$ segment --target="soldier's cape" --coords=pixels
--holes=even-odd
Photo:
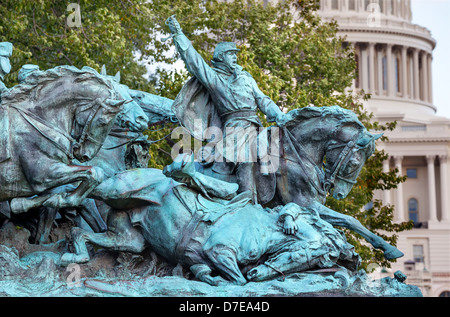
[[[223,127],[222,122],[218,113],[216,106],[212,100],[209,91],[204,86],[196,77],[191,77],[185,84],[173,102],[172,109],[176,115],[181,125],[195,138],[199,140],[205,140],[205,130],[209,127],[217,127],[221,130]]]
[[[179,121],[181,126],[185,128],[193,137],[199,140],[204,141],[209,136],[204,133],[208,127],[217,127],[223,131],[223,124],[215,104],[212,100],[210,93],[196,77],[192,77],[186,82],[173,102],[172,109],[176,115]],[[274,198],[276,181],[274,173],[266,174],[260,173],[258,168],[255,176],[257,179],[257,183],[258,202],[265,203]],[[222,174],[233,174],[235,169],[235,165],[229,162],[225,161],[223,162],[214,162],[212,169],[217,173]],[[267,131],[266,129],[264,138],[267,138]]]

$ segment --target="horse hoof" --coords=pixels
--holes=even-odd
[[[385,259],[390,260],[399,258],[405,255],[401,252],[401,251],[394,247],[392,247],[390,248],[384,252],[384,255]]]

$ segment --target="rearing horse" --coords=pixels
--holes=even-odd
[[[90,72],[109,81],[116,92],[124,99],[133,101],[126,104],[124,108],[117,116],[112,128],[98,153],[89,161],[82,163],[75,161],[77,165],[100,167],[103,171],[106,179],[117,173],[130,168],[147,167],[149,158],[148,149],[150,144],[157,141],[149,141],[142,131],[151,126],[170,121],[176,123],[176,117],[170,108],[173,100],[141,91],[133,90],[120,83],[120,71],[114,76],[107,75],[105,66],[102,67],[101,74],[91,67],[85,66],[80,70]],[[106,225],[103,220],[109,212],[109,207],[100,201],[96,202],[92,199],[87,198],[76,208],[77,214],[81,216],[95,232],[101,232],[106,230]],[[32,238],[38,243],[46,243],[57,212],[64,213],[65,209],[45,208],[40,207],[39,212],[37,226],[34,221],[25,223],[34,234]],[[75,188],[77,184],[72,184],[58,188],[58,191],[68,191]],[[69,208],[73,212],[74,208]]]
[[[60,66],[37,74],[31,74],[24,83],[14,87],[6,94],[2,96],[2,114],[9,117],[9,134],[2,136],[8,147],[4,149],[7,155],[3,155],[4,160],[0,163],[0,201],[11,200],[11,211],[19,213],[28,210],[29,206],[42,205],[57,208],[77,206],[104,177],[102,169],[97,167],[72,165],[72,159],[77,158],[81,163],[92,159],[98,152],[111,128],[116,116],[123,108],[125,102],[114,89],[110,82],[88,71],[83,71],[71,66]],[[63,185],[80,182],[77,188],[70,192],[51,193],[52,189]],[[40,196],[29,197],[37,194]]]

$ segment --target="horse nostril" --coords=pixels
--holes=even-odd
[[[90,160],[91,159],[90,156],[86,155],[83,155],[81,159],[81,162],[86,162]]]
[[[136,120],[136,124],[137,123],[141,126],[146,128],[148,124],[149,118],[145,116],[146,117],[142,116],[138,116]]]

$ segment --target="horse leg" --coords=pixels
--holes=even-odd
[[[88,262],[90,258],[86,245],[87,242],[95,244],[99,246],[117,251],[121,251],[137,253],[141,253],[145,248],[145,241],[143,236],[137,229],[133,227],[127,213],[115,211],[110,216],[108,220],[108,231],[104,233],[93,233],[76,227],[72,229],[72,236],[76,253],[66,253],[61,256],[61,265],[67,265],[71,263],[83,263]]]
[[[69,207],[78,206],[84,201],[95,187],[101,183],[104,179],[104,173],[102,169],[98,167],[90,166],[85,167],[83,166],[70,166],[72,173],[76,173],[78,175],[74,175],[74,181],[81,181],[81,182],[76,189],[70,192],[66,192],[55,195],[50,198],[44,202],[44,206]]]
[[[344,227],[353,231],[359,234],[371,244],[374,248],[381,249],[384,253],[384,257],[389,260],[398,258],[404,255],[400,250],[386,242],[384,239],[378,236],[366,228],[356,219],[350,216],[339,213],[320,204],[317,204],[313,207],[319,207],[318,210],[320,217],[334,226],[339,226]]]
[[[47,162],[53,169],[38,172],[34,169],[28,168],[25,169],[33,189],[39,193],[44,192],[49,188],[60,188],[64,185],[66,185],[81,181],[81,182],[72,192],[67,192],[74,186],[68,186],[66,191],[60,191],[56,193],[56,189],[39,196],[31,197],[19,197],[13,198],[10,204],[12,212],[16,214],[23,213],[33,208],[44,206],[56,208],[72,207],[80,205],[82,202],[96,186],[102,182],[104,178],[103,170],[99,167],[66,165],[62,163]]]
[[[81,216],[92,229],[95,232],[104,232],[107,230],[107,226],[100,214],[98,210],[94,199],[86,198],[82,203],[78,211]]]
[[[221,244],[216,244],[211,247],[203,250],[204,252],[212,263],[231,283],[239,285],[243,285],[247,282],[245,278],[242,274],[238,266],[236,254],[233,250],[226,246]]]
[[[48,243],[48,240],[53,223],[56,217],[56,215],[58,211],[58,209],[47,207],[42,207],[40,210],[39,215],[38,226],[35,238],[35,243],[39,244],[43,244]]]
[[[289,273],[306,271],[307,270],[312,269],[318,265],[320,261],[320,256],[327,251],[320,252],[313,255],[310,251],[304,248],[300,248],[296,251],[286,251],[279,254],[275,257],[269,259],[262,264],[254,268],[247,273],[247,278],[252,281],[261,281],[275,278],[281,275],[284,276]]]

